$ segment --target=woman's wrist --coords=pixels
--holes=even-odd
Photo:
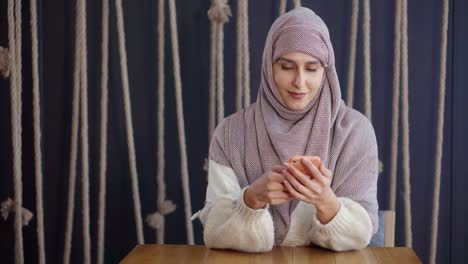
[[[256,198],[254,191],[250,186],[245,190],[243,198],[244,202],[249,208],[254,209],[260,209],[265,207],[266,205],[266,203],[262,202],[257,199]]]
[[[316,209],[317,218],[320,222],[320,223],[325,225],[326,224],[330,222],[337,214],[340,208],[340,204],[338,200],[334,194],[330,199],[323,203],[315,205]]]

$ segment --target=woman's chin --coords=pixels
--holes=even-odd
[[[296,111],[304,109],[307,105],[307,103],[305,102],[291,102],[287,104],[288,109]]]

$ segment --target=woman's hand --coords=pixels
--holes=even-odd
[[[285,168],[281,166],[276,166],[272,168],[272,170],[267,172],[250,185],[244,193],[244,203],[249,207],[253,209],[257,209],[264,208],[267,204],[276,205],[281,204],[290,200],[296,198],[289,193],[288,193],[284,183],[287,179],[281,173]]]
[[[288,163],[284,163],[287,169],[283,169],[282,174],[287,180],[285,183],[286,188],[291,195],[300,200],[314,205],[317,211],[317,218],[322,224],[326,224],[332,220],[339,210],[340,206],[336,196],[331,188],[332,172],[326,168],[323,164],[318,169],[309,159],[302,159],[302,164],[308,169],[311,174],[310,176],[304,174],[296,168]]]

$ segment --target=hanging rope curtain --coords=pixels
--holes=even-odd
[[[447,45],[448,23],[449,4],[448,0],[443,0],[442,17],[441,41],[440,54],[440,68],[439,91],[438,113],[437,124],[437,131],[436,154],[435,161],[434,184],[433,207],[431,233],[431,241],[429,263],[436,264],[437,250],[438,227],[440,190],[443,147],[443,136],[444,120],[445,102],[446,80],[447,54]]]
[[[141,208],[140,195],[138,183],[138,177],[136,160],[134,138],[130,95],[127,62],[127,56],[125,42],[125,37],[124,20],[122,8],[122,0],[116,0],[115,2],[117,22],[120,63],[122,82],[123,95],[124,99],[125,115],[127,134],[127,138],[130,172],[132,187],[132,192],[134,204],[134,211],[138,244],[143,244],[144,242],[143,227],[141,213]]]
[[[287,0],[280,0],[279,13],[280,16],[284,14],[285,14],[286,10],[286,8]]]
[[[77,152],[78,136],[78,122],[80,106],[80,69],[81,65],[80,61],[81,49],[80,41],[78,39],[79,24],[78,22],[77,13],[75,20],[75,55],[73,81],[74,79],[73,88],[72,117],[72,123],[70,155],[69,176],[67,207],[66,228],[65,236],[64,255],[63,263],[66,264],[70,263],[71,243],[73,222],[74,203],[75,195],[76,173]]]
[[[399,119],[400,111],[399,113],[400,91],[400,85],[401,47],[401,0],[395,0],[395,14],[394,37],[394,51],[393,74],[393,87],[392,110],[392,121],[391,144],[391,154],[390,158],[391,162],[390,170],[389,203],[389,209],[395,211],[396,209],[396,182],[398,154],[398,137]]]
[[[63,263],[70,264],[78,147],[78,134],[81,138],[83,263],[91,263],[91,243],[89,197],[88,97],[86,6],[85,0],[77,0],[76,5],[72,117],[71,144],[65,242]],[[10,213],[14,213],[15,246],[15,263],[24,263],[22,226],[27,225],[34,215],[22,206],[22,105],[22,17],[20,0],[8,0],[8,49],[0,47],[0,74],[10,79],[14,198],[2,202],[0,209],[3,218],[7,218]],[[407,0],[396,0],[395,11],[391,153],[389,206],[391,210],[396,210],[396,188],[399,133],[398,129],[400,114],[402,125],[402,149],[403,188],[405,228],[405,245],[412,248],[412,230],[410,170],[408,70],[408,21]],[[158,155],[156,180],[157,184],[157,211],[146,218],[147,223],[156,230],[157,242],[164,243],[165,231],[165,216],[176,209],[174,203],[166,198],[166,185],[164,179],[165,159],[164,133],[165,93],[164,45],[165,41],[164,27],[165,7],[164,0],[159,0],[158,9]],[[37,17],[37,2],[32,0],[30,7],[32,70],[35,185],[36,194],[38,263],[46,263],[44,228],[43,187],[40,106],[40,88]],[[226,0],[213,0],[208,14],[211,23],[210,98],[209,137],[211,138],[215,125],[224,118],[224,24],[228,22],[232,13]],[[97,249],[97,263],[104,263],[104,245],[107,150],[109,31],[109,0],[103,0],[102,21],[101,130],[99,180],[99,203]],[[144,243],[140,198],[134,140],[125,38],[124,17],[121,0],[115,0],[118,39],[130,172],[138,244]],[[442,165],[447,56],[447,40],[449,5],[448,0],[443,0],[440,61],[439,98],[437,116],[437,135],[434,180],[430,256],[430,263],[436,263],[441,172]],[[194,244],[193,227],[190,219],[191,205],[181,78],[175,0],[169,0],[169,12],[172,53],[181,166],[181,173],[188,244]],[[237,7],[236,110],[250,105],[250,86],[248,16],[248,0],[238,0]],[[371,68],[371,29],[370,0],[363,0],[363,20],[364,114],[372,121]],[[354,98],[354,79],[356,64],[356,48],[359,13],[359,0],[353,0],[352,7],[349,63],[348,67],[347,104],[352,107]],[[284,14],[286,10],[286,0],[280,0],[279,13]],[[301,6],[301,0],[293,0],[294,8]],[[398,108],[401,99],[401,114]]]
[[[89,210],[89,151],[88,128],[88,97],[87,92],[88,88],[87,67],[87,50],[86,7],[86,0],[78,0],[77,5],[78,17],[80,26],[78,31],[81,48],[80,51],[80,60],[81,64],[80,69],[81,93],[81,150],[82,158],[81,160],[82,164],[81,168],[82,178],[82,212],[83,222],[82,226],[83,238],[83,243],[84,257],[83,262],[87,264],[91,263],[90,219]]]
[[[280,0],[279,11],[279,15],[282,15],[286,13],[287,1],[288,0]],[[294,8],[301,7],[301,1],[299,0],[293,0],[293,6]]]
[[[101,134],[99,166],[99,202],[98,223],[97,246],[97,263],[100,264],[104,263],[105,233],[106,184],[107,154],[107,144],[108,98],[108,68],[109,28],[109,0],[102,0],[102,38],[101,49],[102,53],[101,60],[101,119],[100,130]]]
[[[165,160],[164,159],[165,154],[164,135],[164,112],[165,106],[164,102],[165,96],[165,91],[164,87],[165,83],[164,52],[165,35],[164,26],[165,9],[164,0],[159,0],[158,3],[158,104],[158,110],[157,114],[158,118],[158,136],[157,143],[158,141],[157,154],[157,172],[156,176],[157,188],[157,212],[154,213],[147,216],[146,221],[148,225],[156,230],[157,244],[163,244],[165,235],[165,215],[172,213],[176,210],[175,204],[171,201],[166,199],[166,185],[164,179]]]
[[[294,8],[301,7],[301,0],[293,0]]]
[[[72,140],[70,170],[69,191],[67,217],[64,258],[64,263],[69,263],[71,250],[71,242],[73,226],[73,220],[76,173],[78,129],[78,118],[81,117],[81,144],[82,164],[81,168],[82,178],[82,217],[83,247],[84,263],[91,263],[91,257],[90,227],[89,204],[89,154],[88,131],[88,120],[87,89],[88,85],[87,76],[87,67],[86,8],[86,4],[84,0],[77,0],[76,5],[75,30],[75,58],[74,81],[73,111],[72,116]]]
[[[353,107],[354,93],[355,67],[356,69],[356,56],[357,34],[357,29],[359,14],[359,0],[353,0],[352,5],[351,27],[350,46],[350,52],[348,69],[347,92],[347,104],[349,107]]]
[[[227,0],[213,0],[210,8],[207,13],[211,23],[211,30],[210,39],[211,43],[210,58],[210,103],[209,126],[209,138],[210,140],[215,127],[215,119],[218,124],[224,119],[224,62],[223,51],[224,35],[223,30],[224,24],[228,22],[231,15],[231,11],[227,3]],[[217,112],[215,105],[215,98],[217,98]]]
[[[366,117],[370,120],[372,120],[371,95],[371,48],[370,44],[371,36],[371,27],[370,4],[370,0],[363,0],[363,32],[364,66],[364,113]]]
[[[24,254],[22,228],[24,223],[22,217],[23,217],[22,196],[23,189],[22,182],[22,100],[21,96],[22,90],[22,41],[21,0],[8,0],[7,14],[8,18],[8,41],[10,56],[5,55],[5,49],[3,57],[4,63],[3,71],[6,75],[11,74],[10,80],[11,108],[11,116],[13,167],[14,201],[8,200],[2,203],[2,216],[7,219],[9,212],[14,212],[15,248],[15,262],[20,264],[24,263]]]
[[[187,233],[187,240],[188,244],[193,245],[194,243],[193,228],[191,220],[192,211],[191,206],[191,200],[189,184],[188,164],[187,159],[186,142],[183,107],[182,94],[182,86],[180,69],[179,48],[177,32],[177,28],[176,11],[175,0],[169,0],[169,11],[172,48],[175,86],[177,121],[179,137],[180,156],[181,160],[182,183],[184,196],[185,218]]]
[[[412,247],[412,232],[411,197],[410,190],[411,192],[410,177],[410,158],[409,135],[409,121],[408,88],[408,43],[407,20],[408,16],[407,11],[407,0],[402,0],[402,72],[402,127],[403,133],[402,137],[403,157],[403,175],[404,197],[405,225],[405,245],[408,247]]]
[[[45,264],[46,260],[44,230],[44,224],[43,220],[44,216],[43,201],[43,191],[42,184],[43,180],[42,167],[42,156],[41,141],[42,143],[40,112],[41,114],[40,102],[39,79],[39,71],[38,60],[39,56],[38,49],[37,10],[37,0],[31,0],[30,9],[31,19],[30,17],[31,32],[32,60],[33,104],[34,148],[35,174],[36,196],[36,216],[38,251],[38,260],[39,264]]]
[[[249,66],[250,62],[249,47],[248,24],[248,0],[239,0],[237,7],[237,43],[236,77],[237,90],[236,97],[236,111],[240,111],[243,107],[247,107],[250,103],[250,68]]]

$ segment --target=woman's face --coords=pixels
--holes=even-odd
[[[319,89],[322,83],[324,69],[318,59],[304,53],[298,52],[291,52],[280,56],[273,64],[273,72],[275,84],[279,94],[288,108],[292,110],[299,110],[303,109],[313,100]]]

